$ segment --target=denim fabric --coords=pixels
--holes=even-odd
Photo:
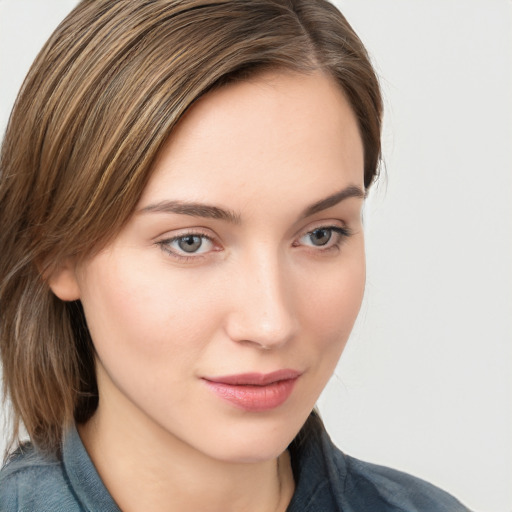
[[[29,445],[19,450],[0,472],[0,512],[121,512],[103,484],[81,441],[76,428],[71,428],[64,438],[62,452],[62,461],[39,454]]]
[[[406,474],[387,468],[366,463],[345,455],[333,445],[321,424],[317,422],[300,441],[296,440],[289,446],[296,485],[296,490],[287,512],[469,512],[456,499],[428,483]],[[63,443],[62,460],[38,454],[30,445],[18,451],[0,472],[0,512],[119,512],[119,509],[103,484],[90,459],[74,427],[66,435]]]
[[[335,447],[318,418],[305,441],[299,444],[296,439],[289,447],[296,485],[296,491],[286,512],[471,512],[452,496],[429,483],[405,473],[388,468],[361,461],[345,454]]]

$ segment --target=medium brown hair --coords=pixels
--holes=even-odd
[[[72,421],[83,422],[91,417],[97,405],[94,352],[80,302],[63,302],[53,294],[44,279],[65,259],[85,257],[105,244],[129,219],[149,178],[154,158],[185,111],[202,95],[233,80],[243,80],[261,71],[280,68],[306,73],[319,69],[336,79],[356,115],[364,148],[364,184],[368,189],[378,171],[382,106],[378,82],[363,44],[339,11],[325,0],[84,0],[73,10],[52,35],[36,59],[22,87],[11,116],[0,154],[0,338],[4,392],[12,406],[12,440],[16,439],[22,422],[38,449],[58,453],[63,429]]]

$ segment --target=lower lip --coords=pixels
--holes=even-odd
[[[205,380],[205,382],[214,393],[221,398],[229,402],[236,407],[249,411],[264,411],[276,408],[283,404],[291,394],[298,378],[293,378],[274,382],[264,386],[248,385],[233,385]]]

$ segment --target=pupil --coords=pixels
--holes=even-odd
[[[314,231],[313,231],[311,235],[311,239],[314,245],[321,246],[327,244],[331,237],[331,231],[328,229],[318,229]]]
[[[192,253],[199,249],[202,243],[201,237],[196,235],[187,236],[179,239],[178,244],[181,249],[186,252]]]

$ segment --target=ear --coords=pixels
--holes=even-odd
[[[63,301],[72,301],[80,299],[80,290],[76,276],[76,270],[75,263],[72,259],[67,259],[49,275],[46,280],[54,294]]]

